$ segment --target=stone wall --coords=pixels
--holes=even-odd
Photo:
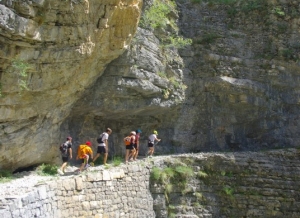
[[[51,217],[55,218],[62,217],[96,217],[100,218],[109,217],[134,217],[138,218],[143,217],[155,217],[153,209],[153,200],[149,188],[149,168],[136,165],[132,165],[109,170],[91,171],[85,175],[68,176],[41,183],[31,191],[19,196],[1,196],[1,203],[0,216],[5,218],[14,217],[30,218],[35,217]]]
[[[87,174],[72,176],[60,177],[51,181],[40,183],[29,192],[18,196],[1,196],[1,203],[0,216],[5,218],[16,217],[28,218],[33,217],[92,217],[121,217],[152,218],[183,217],[189,218],[206,217],[264,217],[286,217],[300,217],[300,185],[299,150],[291,149],[289,150],[280,150],[257,153],[253,152],[231,153],[212,153],[190,154],[175,156],[159,156],[152,159],[146,159],[118,167],[102,170],[97,167]],[[184,188],[179,185],[180,179],[176,178],[171,190],[166,194],[165,187],[155,180],[150,179],[150,173],[154,166],[163,169],[176,165],[184,165],[193,169],[194,174],[188,181]]]
[[[151,183],[151,191],[154,201],[154,206],[157,218],[170,217],[187,217],[191,218],[204,217],[213,217],[217,218],[224,217],[259,217],[263,218],[272,217],[276,217],[280,218],[287,217],[300,217],[300,185],[299,150],[293,149],[288,150],[280,150],[257,153],[253,152],[230,153],[216,154],[182,155],[175,160],[165,159],[166,166],[178,165],[178,161],[192,167],[195,173],[194,177],[190,179],[185,187],[179,186],[180,180],[176,181],[168,195],[169,203],[165,198],[165,188],[157,183]]]

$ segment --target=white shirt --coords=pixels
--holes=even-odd
[[[157,138],[156,134],[151,134],[149,137],[149,142],[150,140],[153,144],[156,138],[157,140]]]
[[[107,141],[109,136],[108,133],[104,132],[103,134],[102,132],[102,142],[104,142],[97,145],[100,146],[104,146],[105,147],[106,146],[105,141],[106,139]]]

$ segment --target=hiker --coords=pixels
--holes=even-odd
[[[147,155],[148,157],[152,157],[152,156],[154,152],[154,145],[155,141],[159,141],[158,142],[162,140],[157,138],[158,133],[155,129],[153,132],[153,134],[151,134],[148,138],[148,147],[149,149]]]
[[[129,157],[134,157],[135,153],[135,150],[134,145],[136,133],[135,131],[131,131],[129,136],[125,137],[124,140],[125,141],[127,141],[128,143],[125,142],[126,146],[125,162],[127,165]]]
[[[101,134],[97,140],[98,144],[97,153],[93,160],[93,164],[92,162],[91,164],[93,167],[94,163],[101,154],[103,153],[103,164],[106,165],[107,165],[106,160],[107,162],[108,150],[108,140],[109,136],[112,132],[113,131],[109,128],[107,128],[106,131]]]
[[[82,160],[82,163],[79,170],[77,170],[79,173],[83,171],[84,168],[88,166],[89,155],[90,155],[92,160],[93,158],[93,152],[91,148],[91,142],[89,141],[88,140],[85,144],[81,145],[78,147],[77,158],[76,158],[77,160],[80,159]]]
[[[136,132],[134,145],[135,151],[135,155],[134,153],[133,157],[134,162],[137,158],[139,150],[139,146],[140,134],[143,132],[139,129],[134,132]]]
[[[64,175],[69,159],[72,159],[72,139],[69,135],[66,139],[66,140],[67,141],[60,145],[60,149],[63,163],[59,169],[57,171],[60,175]]]

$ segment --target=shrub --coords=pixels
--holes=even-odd
[[[11,181],[13,178],[12,172],[7,170],[1,170],[0,173],[0,182],[2,183]]]
[[[151,172],[150,178],[155,181],[159,181],[162,171],[163,170],[158,169],[160,168],[154,167],[153,168]]]
[[[122,162],[122,158],[118,156],[117,156],[113,158],[113,166],[119,166]]]
[[[140,21],[140,23],[144,28],[151,27],[155,29],[155,28],[164,27],[170,22],[167,16],[172,10],[173,9],[175,9],[175,4],[170,1],[163,2],[156,0],[155,0],[153,4],[149,9],[145,11],[145,13],[142,17]]]
[[[183,48],[187,46],[192,44],[192,39],[185,39],[182,37],[175,37],[169,36],[171,37],[168,37],[167,41],[169,41],[169,44],[166,45],[166,47]]]
[[[44,164],[40,165],[37,169],[38,169],[38,173],[41,175],[47,176],[52,175],[56,175],[57,173],[58,166],[49,164]]]

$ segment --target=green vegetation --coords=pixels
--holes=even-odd
[[[200,178],[205,178],[209,175],[205,172],[203,171],[198,171],[197,173],[197,177]]]
[[[112,161],[112,165],[115,166],[119,166],[122,162],[122,157],[116,156],[114,157],[113,157]]]
[[[169,42],[166,46],[166,47],[183,48],[187,46],[192,44],[192,39],[185,39],[181,37],[173,37],[171,36],[167,38],[168,43]]]
[[[28,90],[28,86],[27,81],[26,79],[28,75],[27,76],[27,71],[29,68],[29,64],[23,61],[18,59],[14,59],[11,64],[11,68],[9,71],[10,73],[14,73],[17,77],[17,82],[20,92],[26,90]],[[4,97],[3,94],[2,85],[0,82],[0,98],[3,97]]]
[[[26,78],[27,76],[27,71],[29,68],[29,64],[21,60],[17,59],[16,59],[12,61],[12,67],[13,71],[18,77],[18,84],[21,91],[26,90],[28,90]]]
[[[152,6],[147,9],[141,19],[140,22],[141,27],[146,28],[158,29],[161,28],[165,29],[169,25],[176,32],[178,32],[178,27],[174,19],[173,20],[169,14],[172,12],[178,13],[177,11],[175,2],[170,0],[155,0]],[[164,47],[182,48],[193,43],[191,39],[185,39],[182,37],[172,36],[168,36],[166,37],[160,36],[161,40],[165,43]]]
[[[140,21],[140,23],[141,27],[146,28],[152,27],[153,29],[160,28],[164,28],[171,22],[168,17],[168,15],[173,9],[174,11],[176,7],[175,3],[169,0],[164,0],[166,1],[160,0],[155,0],[152,6],[147,10],[145,12]]]
[[[234,190],[234,189],[229,186],[225,186],[224,188],[223,186],[223,190],[226,195],[233,196]]]
[[[1,170],[0,173],[0,183],[3,183],[11,181],[14,177],[13,176],[12,172],[7,170]]]
[[[170,80],[171,84],[173,84],[173,86],[177,89],[181,88],[180,87],[180,84],[176,79],[175,77],[171,77],[170,79],[169,77],[169,82]]]
[[[163,169],[162,170],[156,167],[152,169],[150,178],[154,181],[159,183],[164,187],[164,191],[167,202],[169,203],[169,195],[175,187],[179,187],[182,191],[183,193],[186,188],[186,186],[187,182],[190,177],[194,176],[194,172],[192,168],[184,165],[174,165],[176,166],[167,167]]]
[[[165,72],[159,72],[157,73],[159,77],[160,76],[162,78],[167,78],[167,76]]]
[[[271,11],[278,16],[282,17],[285,16],[285,12],[283,11],[281,7],[277,6]]]
[[[41,165],[37,168],[38,174],[46,176],[52,175],[56,175],[57,173],[58,166],[49,164],[43,164]]]

